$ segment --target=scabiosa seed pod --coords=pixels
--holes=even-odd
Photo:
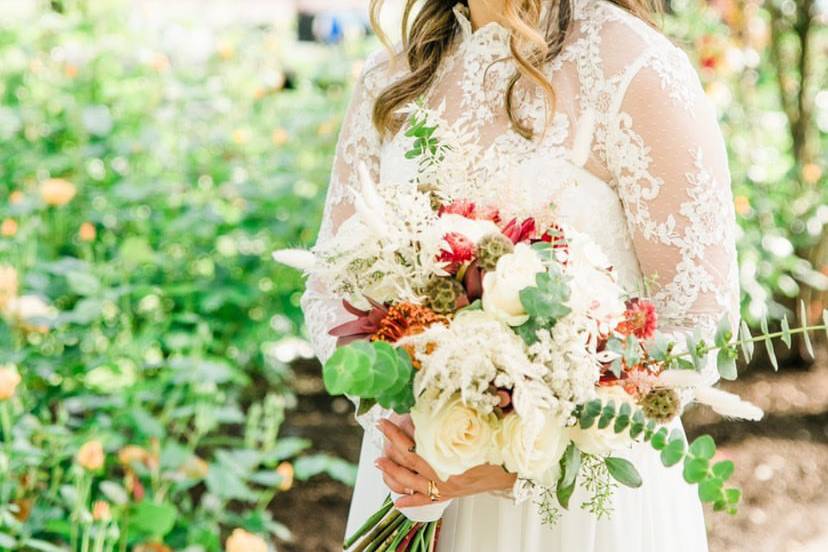
[[[477,257],[480,268],[486,271],[491,271],[495,270],[497,262],[503,255],[511,253],[514,249],[512,241],[505,235],[498,233],[494,233],[485,236],[480,240],[477,246]]]
[[[678,393],[674,389],[666,388],[659,388],[651,391],[639,402],[646,417],[658,423],[664,424],[670,421],[678,415],[681,405],[681,401]]]
[[[442,314],[449,314],[468,304],[468,299],[461,283],[452,278],[439,277],[433,279],[428,283],[423,291],[429,306],[435,313]]]

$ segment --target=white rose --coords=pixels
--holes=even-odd
[[[623,298],[625,294],[610,270],[611,264],[597,244],[584,234],[571,232],[567,234],[569,241],[569,263],[566,271],[570,277],[570,298],[567,304],[574,312],[586,314],[612,328],[623,319],[626,308]]]
[[[546,486],[553,486],[558,480],[560,473],[560,459],[564,453],[570,440],[565,427],[565,419],[546,410],[538,420],[538,427],[534,428],[522,417],[514,413],[508,415],[502,420],[497,437],[497,445],[503,464],[506,469],[522,478],[527,478]]]
[[[598,456],[605,456],[617,450],[629,447],[633,441],[628,429],[620,433],[615,433],[613,428],[614,422],[610,423],[606,428],[598,429],[597,422],[587,429],[583,429],[578,425],[569,428],[569,437],[581,451]],[[629,403],[633,408],[633,412],[637,408],[634,400],[621,386],[601,386],[597,391],[598,398],[605,404],[610,400],[614,401],[617,411],[623,403]]]
[[[526,243],[518,243],[512,253],[504,255],[498,260],[495,271],[485,273],[482,283],[483,287],[482,303],[483,309],[511,326],[518,326],[526,322],[528,317],[518,295],[522,289],[536,285],[536,274],[546,270],[540,255]]]
[[[451,476],[460,474],[471,468],[485,463],[489,460],[495,433],[496,416],[492,414],[485,415],[466,405],[458,396],[449,400],[438,409],[433,408],[433,401],[423,400],[417,402],[410,414],[415,427],[415,439],[417,452],[432,466],[439,477],[444,480]]]
[[[464,236],[476,245],[484,236],[494,233],[500,233],[500,230],[495,223],[490,220],[482,219],[470,219],[457,214],[445,214],[440,217],[437,226],[440,239],[448,233],[456,232]]]

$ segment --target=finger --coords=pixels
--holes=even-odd
[[[388,489],[398,494],[403,495],[410,495],[412,490],[406,487],[401,483],[390,476],[384,473],[383,474],[383,481]]]
[[[413,495],[401,497],[395,501],[394,505],[398,508],[406,508],[423,506],[435,503],[429,497],[419,493]],[[444,501],[446,499],[442,499],[436,502]]]
[[[428,480],[404,467],[399,465],[388,458],[379,458],[376,463],[377,467],[384,473],[403,485],[406,489],[415,491],[426,495],[428,491]],[[413,494],[407,492],[403,494]]]
[[[391,422],[387,420],[380,420],[377,426],[383,433],[391,445],[391,448],[386,447],[386,455],[397,463],[411,470],[420,474],[429,479],[436,479],[436,473],[425,460],[414,452],[414,441],[404,433],[401,429]]]

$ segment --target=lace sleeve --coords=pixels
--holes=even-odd
[[[727,314],[734,325],[738,322],[739,293],[735,243],[735,220],[726,151],[714,110],[704,93],[697,76],[685,54],[673,46],[658,45],[643,53],[622,78],[626,84],[609,119],[607,147],[607,164],[617,186],[648,293],[655,302],[660,318],[659,326],[681,344],[685,343],[684,334],[697,331],[706,339],[711,339],[720,320]],[[712,384],[718,377],[715,363],[708,361],[705,370]]]
[[[350,189],[357,187],[357,165],[363,162],[376,180],[379,172],[379,160],[380,138],[372,123],[373,90],[377,73],[381,71],[377,66],[376,56],[371,56],[357,83],[339,135],[322,221],[315,247],[319,247],[334,236],[342,223],[354,213]],[[333,353],[336,347],[336,339],[327,333],[333,327],[354,317],[342,308],[341,299],[328,291],[321,282],[310,276],[301,303],[307,329],[312,346],[320,362],[324,363]],[[356,418],[366,431],[381,436],[374,426],[383,413],[376,408]]]

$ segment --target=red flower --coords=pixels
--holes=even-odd
[[[550,243],[555,252],[558,259],[562,264],[566,265],[569,255],[569,247],[563,231],[558,225],[552,224],[541,237],[540,241]]]
[[[653,336],[656,329],[657,321],[657,317],[654,305],[648,301],[634,297],[626,302],[625,320],[618,325],[617,330],[624,335],[633,335],[640,339],[648,339]]]
[[[448,249],[442,248],[436,260],[447,263],[445,270],[451,274],[456,274],[461,265],[472,260],[474,256],[474,245],[468,238],[461,234],[456,232],[451,232],[444,235],[444,240],[448,245]]]
[[[532,218],[527,218],[522,223],[518,223],[517,219],[513,219],[502,228],[502,233],[510,239],[515,244],[531,239],[535,233],[536,227],[535,220]]]
[[[386,307],[368,298],[367,298],[371,305],[371,310],[362,310],[355,307],[346,300],[341,301],[346,311],[356,316],[357,318],[339,325],[329,330],[328,334],[337,338],[337,346],[342,346],[357,340],[363,339],[367,339],[379,329],[381,323],[388,311]]]
[[[462,216],[469,219],[478,220],[490,220],[496,224],[500,222],[500,217],[498,209],[494,207],[486,207],[478,208],[475,203],[467,200],[456,200],[445,206],[441,206],[438,211],[438,215],[450,214],[454,214]]]

